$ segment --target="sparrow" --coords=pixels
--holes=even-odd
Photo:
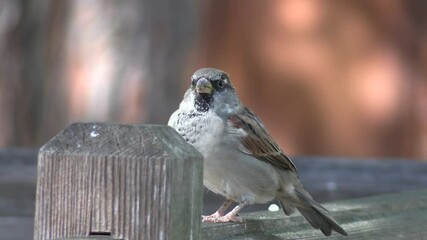
[[[202,216],[202,222],[243,222],[238,214],[241,209],[250,204],[265,203],[277,199],[286,215],[290,215],[297,209],[314,228],[319,229],[324,235],[330,236],[333,230],[347,237],[346,231],[328,214],[328,210],[315,201],[304,188],[299,179],[296,167],[270,135],[265,126],[257,115],[242,104],[228,74],[221,70],[213,68],[203,68],[196,71],[191,78],[191,84],[178,108],[170,117],[168,125],[175,129],[187,142],[191,144],[203,155],[204,163],[203,184],[210,190],[223,196],[227,199],[216,212],[208,216]],[[227,213],[233,202],[239,203],[236,207]]]

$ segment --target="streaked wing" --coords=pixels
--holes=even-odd
[[[285,170],[296,171],[296,168],[292,162],[284,153],[275,141],[271,137],[257,116],[249,109],[245,107],[243,113],[231,116],[228,120],[228,123],[232,130],[237,132],[242,131],[246,134],[241,134],[242,147],[241,151],[247,154],[249,154],[280,169]]]

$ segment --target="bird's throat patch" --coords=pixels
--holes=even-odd
[[[200,94],[196,94],[195,103],[194,102],[196,110],[201,112],[205,112],[209,110],[213,99],[212,94],[206,94],[202,93]]]

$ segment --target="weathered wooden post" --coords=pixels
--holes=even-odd
[[[41,148],[38,157],[38,174],[34,239],[132,239],[197,239],[200,231],[200,220],[202,200],[202,157],[198,151],[184,141],[173,129],[166,126],[140,125],[126,125],[91,123],[77,123],[69,126]]]

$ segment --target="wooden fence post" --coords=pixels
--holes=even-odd
[[[178,239],[197,239],[200,231],[202,196],[202,172],[203,164],[202,157],[198,151],[184,141],[173,129],[166,126],[142,125],[126,125],[91,123],[75,123],[65,129],[41,148],[38,157],[38,174],[34,240],[53,239]]]

